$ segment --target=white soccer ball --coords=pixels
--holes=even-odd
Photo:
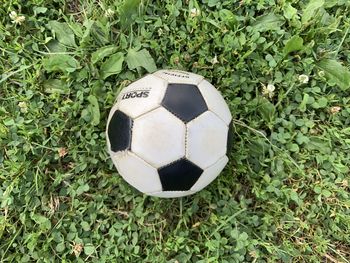
[[[107,140],[108,148],[111,158],[119,173],[129,184],[145,194],[161,197],[179,197],[189,195],[201,190],[213,181],[220,173],[228,161],[227,153],[229,149],[231,130],[231,114],[228,107],[220,93],[206,80],[202,76],[187,72],[175,70],[161,70],[144,77],[132,83],[121,91],[115,103],[110,112],[107,125]]]

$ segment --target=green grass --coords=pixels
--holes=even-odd
[[[166,1],[128,0],[122,1],[4,0],[0,12],[0,262],[251,262],[350,262],[350,200],[349,196],[350,162],[350,33],[350,5],[348,0],[260,0],[230,1],[208,0]],[[144,196],[133,189],[119,177],[106,152],[105,129],[107,115],[119,90],[130,82],[157,68],[175,68],[202,74],[221,91],[229,105],[234,119],[234,146],[229,163],[220,177],[204,190],[192,196],[179,199],[162,199]],[[304,84],[300,75],[306,75],[309,80]],[[272,94],[271,83],[275,88]]]

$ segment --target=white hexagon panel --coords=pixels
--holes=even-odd
[[[137,156],[129,151],[122,151],[124,152],[112,153],[111,157],[118,170],[119,174],[123,177],[123,179],[140,191],[145,193],[152,192],[157,192],[162,190],[162,187],[157,170],[153,167]]]
[[[210,111],[207,111],[187,124],[187,137],[186,154],[186,158],[204,170],[206,168],[212,165],[225,155],[226,153],[228,137],[228,126],[215,114]]]
[[[184,123],[164,108],[160,107],[139,117],[134,120],[131,144],[131,151],[136,154],[156,168],[166,165],[184,156],[185,154],[185,143],[186,127]]]
[[[230,111],[225,101],[219,91],[210,83],[206,80],[204,80],[199,83],[198,87],[203,96],[209,110],[217,114],[228,126],[232,118]]]
[[[164,96],[167,86],[167,81],[163,79],[150,74],[134,82],[122,90],[118,96],[116,105],[118,109],[126,114],[131,118],[135,118],[153,109],[158,108]]]
[[[158,71],[153,73],[153,75],[154,75],[161,78],[165,80],[169,83],[173,83],[190,84],[196,85],[200,83],[203,79],[205,77],[196,74],[178,70],[160,70]]]

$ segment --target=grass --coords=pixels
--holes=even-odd
[[[292,262],[350,262],[350,200],[349,196],[350,136],[350,51],[350,3],[346,0],[290,0],[228,1],[208,0],[168,1],[126,0],[78,1],[4,0],[0,13],[0,262]],[[229,163],[220,177],[204,190],[192,196],[179,199],[161,199],[144,196],[134,190],[119,177],[106,152],[105,129],[107,115],[118,92],[131,81],[158,68],[176,68],[202,74],[221,91],[229,105],[234,118],[234,146]]]

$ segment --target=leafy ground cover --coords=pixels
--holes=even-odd
[[[348,0],[258,0],[230,1],[208,0],[166,1],[128,0],[120,1],[4,0],[0,13],[0,262],[283,262],[350,262],[350,204],[349,191],[350,139],[350,36],[350,5]],[[107,115],[119,90],[135,79],[158,68],[176,68],[202,74],[221,91],[229,105],[234,118],[234,145],[229,164],[219,178],[207,188],[194,196],[178,199],[162,199],[144,196],[134,190],[119,177],[106,153],[105,128]]]

